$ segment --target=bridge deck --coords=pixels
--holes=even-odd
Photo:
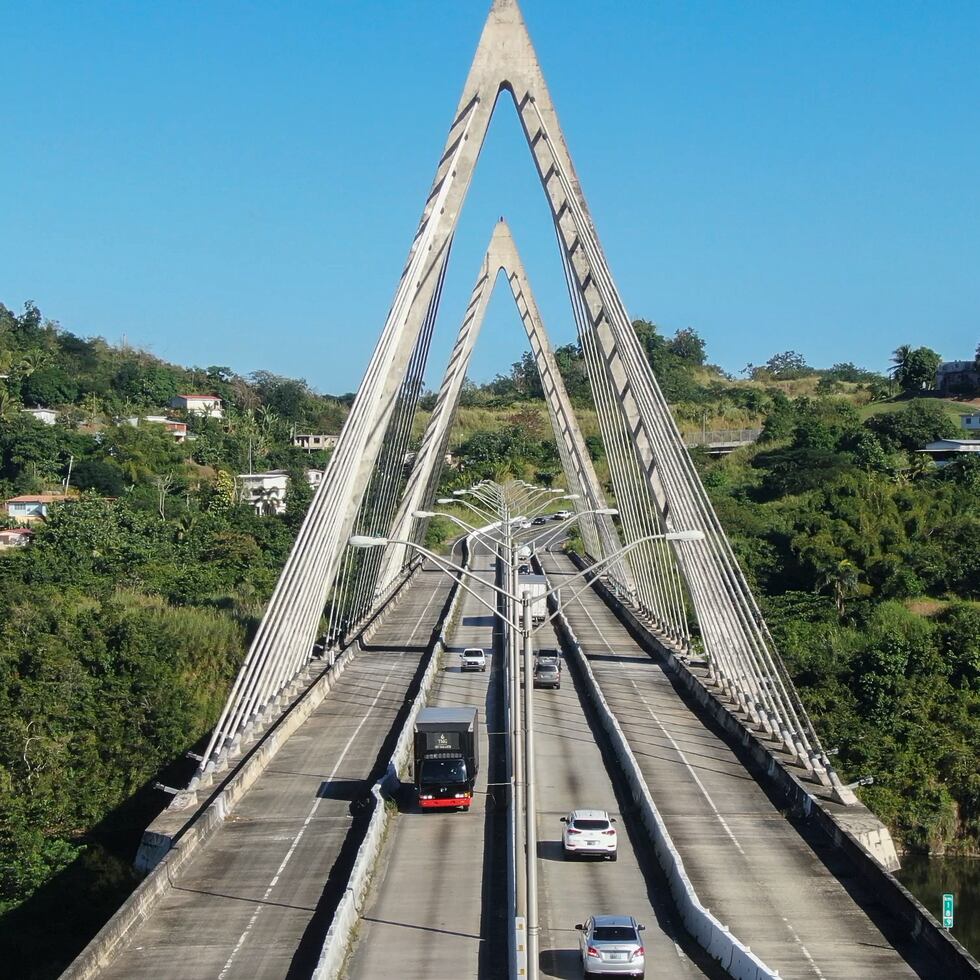
[[[612,784],[572,679],[566,674],[561,691],[536,691],[536,750],[538,781],[539,876],[541,972],[548,977],[580,976],[574,924],[597,912],[629,911],[648,924],[647,947],[658,964],[658,976],[687,978],[702,975],[678,943],[687,944],[689,953],[698,956],[676,921],[665,884],[660,883],[649,848],[629,834]],[[500,881],[489,876],[503,872],[503,842],[491,840],[490,821],[484,807],[488,755],[485,737],[478,803],[469,814],[425,814],[411,812],[400,815],[380,865],[383,869],[362,918],[358,945],[347,975],[352,978],[398,977],[415,978],[506,977],[506,949],[501,914]],[[560,855],[560,817],[576,806],[603,806],[620,818],[621,852],[617,863],[563,862]],[[502,693],[503,677],[461,674],[450,664],[437,680],[428,703],[442,707],[485,702],[492,723],[500,717],[495,705]],[[461,604],[459,621],[450,638],[453,651],[469,645],[490,647],[492,624],[487,610],[467,594]],[[491,581],[493,560],[483,551],[474,555],[473,569]],[[539,645],[558,646],[553,632]],[[501,740],[494,738],[494,750],[502,754]],[[489,588],[477,589],[491,603]]]
[[[597,742],[604,740],[583,709],[585,701],[576,672],[566,668],[560,689],[534,691],[540,936],[539,959],[541,977],[579,978],[582,970],[575,924],[595,914],[630,914],[647,927],[644,937],[649,976],[660,978],[687,978],[705,975],[700,962],[711,976],[723,976],[687,935],[677,917],[667,885],[641,827],[634,825],[626,796],[621,797]],[[560,818],[574,808],[606,809],[617,821],[619,854],[615,863],[603,861],[570,861],[563,859]],[[549,627],[538,634],[538,648],[559,647],[558,639]]]
[[[500,659],[492,654],[495,633],[492,613],[464,591],[442,668],[435,680],[427,702],[431,706],[453,707],[477,705],[481,712],[480,767],[474,801],[470,812],[420,812],[408,787],[403,795],[403,812],[398,815],[379,865],[383,867],[361,918],[358,943],[347,974],[353,978],[414,978],[506,977],[506,958],[496,953],[496,966],[485,964],[487,941],[495,937],[499,945],[504,939],[503,924],[484,903],[491,882],[484,878],[504,868],[505,852],[495,853],[487,793],[491,746],[501,761],[494,771],[503,779],[503,739],[486,733],[502,729]],[[452,654],[469,646],[485,648],[491,661],[486,673],[461,673]],[[485,549],[474,547],[470,567],[485,581],[494,582],[494,562]],[[471,583],[479,594],[493,605],[493,590]],[[503,906],[503,893],[498,894],[498,906]]]
[[[347,880],[352,824],[379,769],[379,756],[387,740],[430,639],[433,624],[448,595],[448,584],[442,574],[423,570],[407,588],[403,601],[384,619],[365,651],[358,653],[335,686],[305,724],[285,743],[271,764],[146,922],[137,929],[101,976],[107,980],[281,979],[289,975],[310,975],[333,911]]]
[[[805,840],[793,825],[782,816],[723,739],[690,709],[659,664],[640,648],[596,592],[588,590],[565,610],[606,698],[622,726],[702,902],[784,978],[892,978],[934,975],[897,926],[820,840]],[[575,568],[566,556],[550,553],[544,562],[556,585]]]

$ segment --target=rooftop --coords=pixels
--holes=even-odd
[[[22,503],[43,503],[60,502],[69,499],[68,495],[64,494],[36,494],[32,495],[23,495],[7,499],[6,503],[24,502]]]

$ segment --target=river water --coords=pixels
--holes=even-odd
[[[980,857],[930,857],[922,855],[906,855],[901,858],[903,868],[896,874],[899,880],[941,923],[942,919],[942,897],[944,893],[953,893],[955,902],[953,936],[975,956],[980,957]]]

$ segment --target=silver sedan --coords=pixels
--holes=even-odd
[[[645,967],[645,952],[640,934],[646,928],[630,916],[608,915],[598,915],[589,918],[586,922],[575,926],[580,934],[580,947],[585,977],[600,976],[629,976],[643,979]]]

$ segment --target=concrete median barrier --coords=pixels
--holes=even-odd
[[[737,742],[745,756],[745,765],[757,780],[784,801],[785,807],[819,829],[871,890],[882,907],[898,920],[919,945],[926,947],[942,978],[975,978],[980,976],[980,962],[939,923],[929,910],[900,883],[893,873],[900,866],[889,832],[882,822],[862,804],[844,808],[831,806],[812,792],[754,731],[706,685],[702,678],[669,647],[658,639],[634,610],[610,592],[602,581],[597,581],[594,589],[640,645],[652,655],[663,660],[670,671],[704,712]],[[569,557],[580,570],[586,563],[577,555],[570,553]]]
[[[372,877],[386,839],[393,812],[387,804],[386,795],[394,792],[400,783],[399,776],[406,769],[412,750],[415,719],[426,701],[440,667],[440,656],[446,649],[446,626],[453,620],[462,590],[454,585],[451,600],[439,626],[439,632],[420,683],[420,688],[399,735],[385,774],[372,786],[373,810],[364,839],[358,850],[346,889],[336,909],[313,974],[313,980],[333,980],[340,975],[352,945],[360,915],[368,898]],[[464,545],[463,566],[468,565],[468,546]]]
[[[735,980],[778,980],[779,973],[768,966],[742,942],[701,903],[685,870],[682,858],[673,843],[623,731],[599,687],[590,665],[573,631],[560,611],[554,620],[559,637],[584,677],[587,694],[609,739],[638,809],[640,818],[650,837],[659,863],[667,879],[674,903],[686,928],[695,940]],[[558,610],[552,596],[549,601],[552,613]]]

